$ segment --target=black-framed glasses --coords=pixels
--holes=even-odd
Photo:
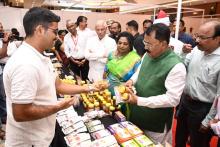
[[[143,39],[143,44],[146,46],[150,46],[150,44],[144,40]]]
[[[55,35],[59,34],[58,33],[58,29],[48,28],[48,29],[52,30]]]
[[[214,38],[214,36],[202,36],[196,35],[195,37],[196,39],[205,40],[212,38]]]

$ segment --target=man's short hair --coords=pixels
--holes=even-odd
[[[26,37],[28,36],[32,36],[34,33],[35,29],[38,25],[42,25],[43,27],[48,28],[50,24],[50,23],[54,22],[58,22],[60,21],[60,17],[55,14],[51,11],[47,9],[38,7],[34,7],[30,9],[26,12],[26,13],[23,19],[23,24],[26,35]]]
[[[214,28],[214,34],[213,38],[220,36],[220,23],[218,24],[216,24]]]
[[[130,20],[132,21],[127,22],[127,24],[130,28],[131,27],[136,31],[138,31],[138,23],[134,20]]]
[[[184,28],[185,24],[184,20],[180,19],[180,22]],[[174,20],[175,23],[177,20]]]
[[[116,23],[117,24],[119,29],[121,30],[121,25],[118,21],[114,21],[112,24]]]
[[[83,16],[79,16],[77,19],[77,23],[76,21],[77,26],[79,26],[79,23],[84,21],[83,20],[83,19],[87,20],[87,17]]]
[[[146,18],[143,22],[143,27],[145,23],[149,23],[153,24],[153,22],[151,20],[147,19]]]
[[[169,44],[170,36],[170,32],[171,34],[169,27],[164,24],[160,23],[156,24],[154,24],[149,27],[145,32],[145,35],[149,35],[148,36],[152,33],[155,32],[155,39],[159,40],[160,41],[166,41],[167,43],[168,44]]]

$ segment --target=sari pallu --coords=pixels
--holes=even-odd
[[[107,63],[105,69],[106,75],[107,73],[107,80],[108,80],[110,85],[109,88],[109,89],[113,96],[114,94],[114,87],[119,85],[123,82],[125,82],[131,78],[131,77],[135,72],[140,64],[141,59],[139,55],[134,51],[131,51],[126,55],[122,57],[116,57],[113,52],[109,55]]]

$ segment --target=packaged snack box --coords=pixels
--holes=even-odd
[[[143,131],[138,128],[137,126],[132,123],[128,121],[124,121],[126,122],[121,122],[122,126],[124,126],[129,132],[132,136],[137,136],[143,134]]]
[[[139,147],[139,146],[134,140],[130,140],[128,141],[127,141],[121,144],[122,147]]]
[[[153,142],[146,136],[144,135],[140,135],[142,136],[137,136],[139,137],[134,138],[135,142],[141,147],[154,147],[155,146]]]

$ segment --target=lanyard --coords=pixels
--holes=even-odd
[[[74,45],[74,46],[73,50],[76,51],[78,51],[77,47],[78,39],[78,35],[75,36],[77,37],[71,36],[71,37],[73,41]]]

